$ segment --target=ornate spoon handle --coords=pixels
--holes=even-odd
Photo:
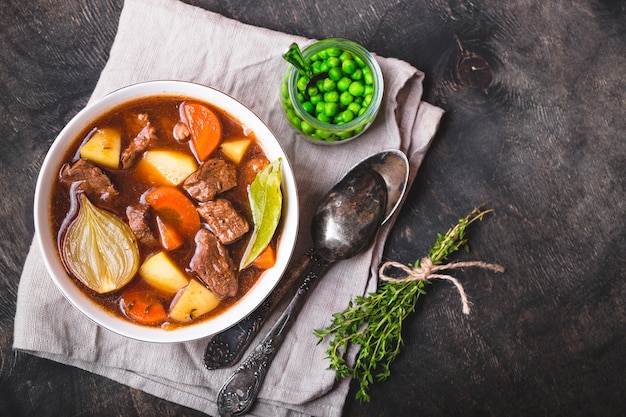
[[[299,260],[290,267],[270,296],[253,312],[236,325],[214,336],[208,344],[205,351],[204,362],[206,368],[212,370],[232,366],[237,363],[264,323],[276,306],[289,290],[295,287],[295,283],[307,275],[313,263],[313,247],[305,255],[301,256]]]
[[[314,253],[311,257],[313,264],[306,277],[291,301],[265,337],[228,379],[221,388],[217,398],[218,411],[221,417],[239,416],[246,413],[252,405],[256,398],[270,365],[282,343],[289,327],[301,309],[313,285],[317,279],[330,263]]]

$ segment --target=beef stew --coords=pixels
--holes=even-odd
[[[225,112],[206,103],[192,102],[185,98],[168,96],[137,100],[121,106],[99,118],[76,139],[76,145],[67,155],[52,193],[52,228],[58,239],[61,258],[66,266],[72,261],[64,252],[64,241],[81,205],[77,196],[83,194],[100,210],[110,213],[127,225],[137,245],[139,261],[128,284],[114,290],[100,291],[74,275],[75,283],[98,305],[112,314],[143,325],[160,327],[169,329],[209,319],[219,314],[241,298],[271,264],[254,263],[240,270],[239,265],[254,236],[255,221],[250,205],[248,191],[252,182],[270,163],[254,134]],[[270,252],[275,250],[278,238],[275,233],[267,248]],[[211,115],[210,123],[202,118]]]

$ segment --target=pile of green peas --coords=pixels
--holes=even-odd
[[[313,70],[313,74],[326,73],[325,77],[316,81],[314,85],[309,85],[309,80],[303,73],[299,72],[296,79],[297,98],[302,109],[314,118],[316,122],[333,125],[339,129],[326,129],[316,126],[299,116],[295,110],[290,100],[288,88],[289,74],[285,79],[282,88],[283,102],[287,116],[291,124],[310,138],[330,142],[344,140],[357,135],[369,124],[368,120],[344,131],[340,127],[363,115],[372,101],[374,94],[375,83],[373,71],[359,56],[348,50],[335,46],[331,46],[312,55],[307,59]]]

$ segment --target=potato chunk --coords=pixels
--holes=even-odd
[[[98,165],[108,168],[117,169],[120,163],[121,143],[121,135],[119,130],[111,128],[101,128],[96,130],[81,148],[80,153],[81,157],[86,159]]]
[[[161,251],[147,259],[142,265],[139,270],[139,274],[144,280],[147,283],[154,288],[166,294],[172,295],[188,284],[189,280],[185,274],[174,263],[165,252]]]
[[[239,164],[243,158],[251,142],[250,139],[244,139],[240,139],[227,141],[223,142],[221,149],[235,164]]]
[[[178,186],[199,167],[195,159],[190,155],[177,151],[165,149],[147,150],[137,165],[137,174],[152,184],[157,185],[169,185]]]
[[[170,318],[179,322],[188,322],[202,315],[207,313],[216,307],[220,303],[220,299],[212,292],[197,280],[193,279],[189,283],[174,300],[169,313]]]

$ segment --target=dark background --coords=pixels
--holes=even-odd
[[[312,38],[338,36],[353,39],[379,55],[403,59],[426,73],[425,99],[447,111],[388,243],[386,258],[408,263],[426,254],[435,238],[480,203],[496,211],[469,231],[470,251],[454,257],[501,263],[508,269],[504,275],[476,269],[457,272],[473,304],[471,316],[462,316],[457,292],[448,282],[434,283],[404,327],[405,349],[394,364],[390,381],[373,386],[371,404],[359,404],[351,391],[345,416],[618,416],[626,409],[626,195],[626,76],[626,10],[625,1],[444,0],[188,1],[242,22]],[[119,0],[98,2],[33,0],[0,2],[0,273],[0,415],[7,416],[182,416],[199,416],[195,412],[89,373],[12,350],[13,321],[20,273],[33,235],[32,208],[36,176],[48,148],[65,123],[85,105],[106,62],[123,2]]]

